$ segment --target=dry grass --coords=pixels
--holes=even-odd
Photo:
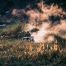
[[[62,46],[63,44],[65,44],[63,39],[60,38],[58,38],[57,42],[55,43],[56,42],[48,43],[47,41],[46,43],[35,43],[31,41],[22,41],[22,40],[17,40],[17,39],[15,39],[13,40],[13,39],[9,39],[9,40],[0,40],[0,52],[1,52],[1,54],[0,54],[0,58],[4,57],[4,56],[7,56],[8,57],[8,54],[11,55],[11,53],[16,56],[15,57],[23,56],[22,55],[25,56],[25,55],[31,56],[31,57],[33,56],[36,55],[36,58],[38,56],[39,53],[42,55],[43,54],[46,52],[46,49],[48,53],[50,53],[51,54],[51,51],[53,54],[54,52],[60,52],[63,48]],[[62,45],[59,44],[57,44],[61,42],[62,43]],[[2,54],[2,52],[5,52],[5,54]],[[57,42],[59,42],[57,43]],[[60,41],[59,41],[60,40]],[[66,41],[66,40],[65,41]],[[63,42],[62,41],[63,41]],[[1,57],[2,56],[2,57]]]
[[[15,39],[1,40],[0,41],[0,62],[3,62],[1,63],[0,64],[5,65],[9,66],[8,65],[8,64],[12,66],[12,64],[14,64],[18,66],[18,65],[21,66],[21,65],[26,66],[24,65],[29,65],[33,66],[34,63],[36,65],[34,66],[38,65],[37,66],[43,65],[42,64],[46,66],[49,64],[51,65],[49,66],[55,65],[59,65],[60,66],[62,62],[63,65],[65,65],[66,51],[65,52],[66,49],[66,45],[65,44],[66,40],[65,40],[60,37],[56,36],[54,37],[58,40],[53,42],[48,43],[50,42],[42,43],[35,43],[31,41],[24,41]],[[63,46],[64,44],[65,46]],[[18,64],[22,64],[20,65]],[[48,62],[50,63],[47,63]]]
[[[57,65],[57,62],[59,62],[61,65],[60,61],[65,61],[63,60],[62,59],[66,57],[66,53],[65,50],[66,48],[61,48],[61,45],[57,44],[50,44],[46,43],[46,44],[41,43],[37,44],[33,42],[18,40],[13,39],[15,40],[10,39],[12,40],[0,40],[0,59],[2,59],[1,62],[4,63],[5,66],[5,63],[10,64],[10,62],[12,66],[12,61],[17,61],[13,63],[17,65],[16,63],[20,61],[21,58],[21,63],[23,63],[27,62],[27,64],[31,64],[32,66],[33,61],[38,60],[36,62],[38,63],[35,63],[41,65],[42,63],[41,58],[44,62],[45,58],[46,58],[48,62],[48,58],[50,60],[54,58],[51,58],[55,55],[59,55],[59,56],[61,60],[60,60],[56,62],[54,60],[53,63],[55,62]],[[31,58],[32,61],[30,61]],[[41,61],[40,63],[38,62]],[[25,65],[24,63],[23,66]]]

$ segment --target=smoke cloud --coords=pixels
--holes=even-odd
[[[55,34],[63,37],[65,35],[61,35],[62,30],[63,31],[66,31],[66,12],[64,11],[62,11],[64,10],[56,5],[53,5],[49,6],[41,2],[42,3],[37,3],[37,6],[33,9],[29,7],[30,8],[26,10],[25,8],[24,10],[20,12],[19,10],[13,10],[12,15],[21,16],[23,16],[20,14],[23,14],[24,15],[25,14],[28,18],[28,20],[27,23],[28,21],[26,28],[25,26],[26,31],[29,31],[34,40],[34,42],[38,43],[43,42],[45,42],[45,38],[51,34]],[[34,28],[38,29],[38,31],[30,32],[30,31],[34,29]],[[50,37],[49,40],[50,42]],[[22,13],[24,12],[24,14]]]

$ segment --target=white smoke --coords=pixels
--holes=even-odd
[[[45,40],[46,35],[47,35],[49,31],[48,27],[49,29],[49,23],[43,23],[39,29],[39,31],[31,33],[31,35],[33,38],[35,43],[43,43]]]
[[[33,38],[35,43],[39,43],[42,42],[40,43],[44,42],[44,37],[46,34],[47,33],[46,30],[45,30],[41,28],[38,32],[34,33],[31,34],[31,35]]]
[[[30,33],[34,40],[34,42],[38,43],[42,42],[42,44],[45,40],[45,37],[47,37],[49,33],[50,34],[59,34],[61,36],[60,32],[58,31],[62,31],[60,30],[65,31],[66,31],[66,13],[61,7],[60,9],[58,5],[53,5],[49,6],[40,2],[41,3],[37,3],[37,5],[38,9],[34,8],[36,9],[29,8],[31,9],[26,10],[22,10],[14,9],[12,13],[12,15],[14,15],[22,18],[22,17],[24,14],[28,16],[29,17],[28,21],[28,25],[27,23],[24,29],[25,32],[28,32],[29,30]],[[30,32],[33,28],[34,29],[35,28],[40,30],[35,32]],[[48,41],[52,41],[53,39],[53,37],[49,37],[49,39],[47,38]],[[56,25],[53,25],[53,22],[55,24],[56,22]],[[49,40],[50,39],[52,40]]]
[[[64,36],[64,34],[60,34],[62,33],[58,31],[66,31],[66,27],[65,24],[66,26],[66,21],[61,21],[61,24],[59,24],[55,26],[56,25],[52,26],[52,24],[45,22],[43,22],[41,26],[40,25],[38,29],[40,30],[36,32],[32,32],[31,35],[33,38],[35,43],[42,43],[46,42],[46,39],[49,43],[50,42],[54,40],[53,33],[55,35],[62,36],[60,37],[65,38],[66,33]],[[46,38],[47,36],[47,40]],[[37,28],[37,27],[36,26],[36,28]],[[50,36],[51,35],[53,36]]]

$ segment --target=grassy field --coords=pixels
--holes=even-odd
[[[12,32],[18,29],[19,25],[19,23],[15,23],[17,24],[7,25],[5,28],[1,29],[0,30],[0,34],[4,33],[5,32]]]
[[[44,43],[35,43],[32,41],[27,40],[23,40],[19,38],[12,38],[10,36],[13,35],[19,36],[18,35],[21,30],[22,32],[24,27],[22,27],[26,24],[19,23],[15,23],[17,24],[12,24],[7,26],[6,28],[2,29],[0,29],[0,34],[1,36],[5,35],[4,37],[0,39],[0,66],[66,66],[66,39],[62,39],[64,38],[57,36],[59,35],[55,36],[54,36],[57,41],[56,41],[49,43],[48,42]],[[5,36],[8,36],[11,38],[7,38],[7,40]]]
[[[47,44],[41,43],[35,43],[31,41],[23,41],[19,39],[10,39],[6,40],[7,39],[3,40],[0,40],[0,66],[63,66],[61,65],[66,66],[66,53],[65,49],[66,51],[66,46],[63,47],[63,46],[59,44],[59,40],[58,43],[48,43],[50,44],[46,43]],[[61,44],[63,40],[64,39],[59,39],[62,40],[61,42]],[[64,42],[62,43],[64,44],[66,43]]]

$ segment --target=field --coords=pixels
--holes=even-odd
[[[39,2],[38,4],[37,2],[34,8],[32,8],[29,6],[24,9],[13,9],[10,16],[11,16],[10,18],[2,16],[2,18],[0,15],[0,66],[66,66],[66,11],[65,11],[60,7],[57,5],[52,4],[52,5],[49,6],[42,2]],[[1,27],[4,25],[5,25],[5,27]]]
[[[61,65],[66,66],[66,50],[65,52],[66,48],[66,44],[65,46],[66,40],[59,38],[60,42],[59,42],[59,40],[57,44],[56,42],[54,43],[45,43],[47,44],[41,43],[35,43],[32,41],[25,41],[18,39],[4,39],[0,40],[0,66],[63,66]],[[63,43],[62,45],[60,44],[59,43]]]

